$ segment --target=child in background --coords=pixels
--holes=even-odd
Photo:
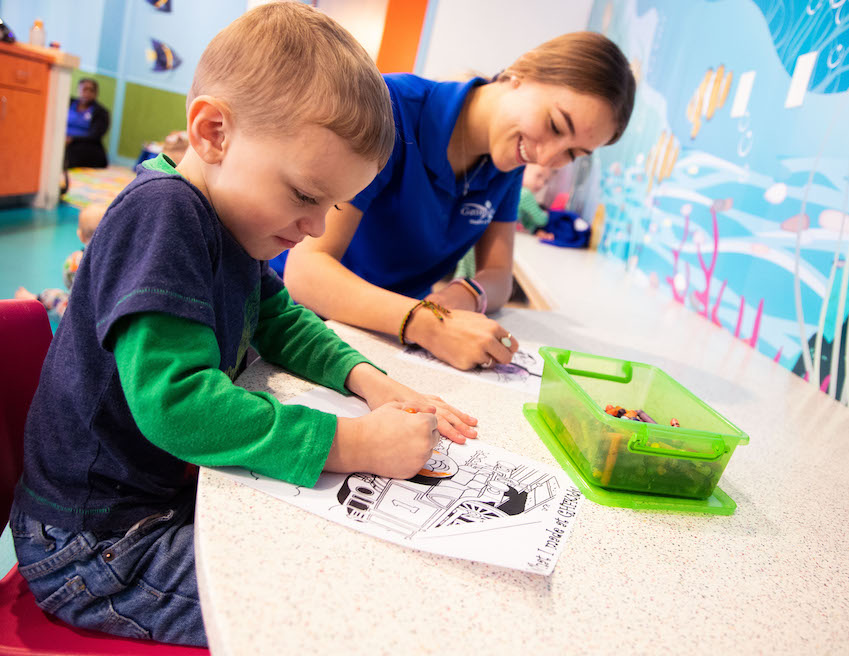
[[[52,342],[26,424],[24,467],[10,522],[21,572],[43,609],[74,625],[122,635],[183,644],[206,645],[197,588],[192,538],[197,466],[237,465],[299,485],[313,486],[322,470],[407,478],[419,472],[441,433],[456,442],[475,435],[474,420],[435,397],[421,395],[388,377],[340,339],[314,313],[294,303],[266,261],[309,235],[321,235],[327,210],[364,189],[388,159],[396,136],[388,91],[372,60],[350,34],[323,14],[300,2],[275,2],[252,9],[218,34],[202,54],[188,98],[187,117],[190,147],[178,168],[165,155],[142,164],[138,177],[112,203],[85,253],[75,282],[73,298]],[[283,405],[265,392],[250,392],[234,385],[251,343],[267,361],[345,394],[359,394],[373,411],[357,419],[340,418],[301,406]]]
[[[553,236],[543,230],[549,221],[548,213],[540,207],[536,200],[535,195],[541,191],[550,180],[556,169],[535,164],[529,164],[525,166],[518,208],[518,215],[517,230],[525,231],[538,236],[542,239],[549,239]]]
[[[55,288],[44,289],[40,294],[35,294],[24,287],[19,287],[14,294],[15,299],[32,299],[37,300],[43,304],[52,318],[57,320],[62,318],[66,310],[73,283],[82,258],[85,246],[89,243],[103,214],[99,212],[86,212],[87,207],[79,213],[77,235],[84,248],[73,252],[66,258],[63,264],[63,281],[67,290]]]
[[[173,131],[167,135],[163,143],[162,150],[162,154],[169,158],[175,165],[179,165],[187,150],[189,145],[187,133],[184,130],[180,131]],[[80,217],[81,222],[84,214],[86,222],[97,224],[102,218],[109,206],[109,203],[91,203],[81,210]]]

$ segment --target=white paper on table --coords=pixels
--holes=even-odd
[[[570,533],[583,496],[561,469],[547,466],[477,440],[468,440],[465,445],[454,444],[443,438],[426,466],[429,476],[420,475],[409,480],[390,479],[367,474],[322,474],[314,488],[301,487],[266,477],[241,468],[222,468],[218,470],[242,483],[345,526],[391,542],[428,552],[471,560],[543,575],[550,575]],[[348,417],[361,416],[369,411],[360,399],[346,397],[325,388],[317,388],[286,401]]]
[[[542,357],[538,352],[539,345],[526,345],[519,348],[515,354],[511,363],[506,365],[495,364],[490,368],[486,369],[479,367],[466,371],[457,369],[441,361],[425,349],[415,346],[408,346],[398,353],[397,357],[415,362],[463,376],[507,387],[538,396],[540,388],[544,364]]]

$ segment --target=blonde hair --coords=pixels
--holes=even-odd
[[[187,109],[196,97],[206,94],[219,98],[231,109],[240,128],[252,134],[263,134],[269,132],[290,133],[306,122],[330,129],[347,142],[354,152],[383,166],[391,154],[396,137],[390,97],[386,85],[371,58],[351,34],[326,15],[300,2],[269,2],[248,11],[216,35],[201,56],[187,100]]]
[[[93,203],[80,210],[78,217],[78,228],[77,233],[79,238],[82,243],[86,244],[90,241],[109,204]]]
[[[628,124],[633,108],[636,83],[627,59],[617,45],[602,34],[584,31],[565,34],[550,40],[521,56],[497,77],[498,81],[508,80],[512,77],[524,78],[542,83],[567,86],[577,92],[597,96],[608,102],[613,112],[617,127],[608,145],[618,141]]]

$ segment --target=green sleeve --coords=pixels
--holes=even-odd
[[[253,338],[253,345],[264,359],[278,365],[299,376],[349,396],[351,392],[344,386],[347,376],[355,365],[365,362],[374,366],[370,361],[342,340],[313,312],[291,300],[286,288],[261,302],[258,325]]]
[[[532,192],[525,187],[522,187],[519,200],[518,215],[519,220],[528,231],[533,232],[537,229],[547,226],[548,221],[548,214],[538,204]]]
[[[337,420],[335,416],[302,406],[281,404],[268,393],[247,391],[235,385],[220,368],[220,353],[214,332],[203,324],[161,313],[142,313],[128,316],[113,327],[111,336],[120,382],[131,413],[140,431],[151,443],[185,461],[204,466],[241,466],[268,476],[305,486],[314,486],[328,456],[336,430]]]

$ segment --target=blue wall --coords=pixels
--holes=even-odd
[[[0,17],[13,28],[18,40],[26,43],[29,38],[29,31],[35,19],[40,17],[44,22],[47,43],[54,41],[60,42],[62,50],[81,56],[81,68],[95,73],[102,31],[120,34],[121,21],[104,24],[104,20],[109,18],[104,11],[107,6],[123,6],[124,2],[116,2],[112,0],[82,0],[75,2],[56,0],[0,0]],[[102,72],[114,75],[115,69],[110,72]]]
[[[697,312],[846,403],[849,398],[846,327],[849,310],[849,220],[845,220],[849,195],[849,90],[849,2],[820,0],[595,0],[589,27],[605,33],[622,47],[638,74],[637,100],[631,124],[620,143],[599,152],[601,187],[597,215],[606,219],[601,249],[622,260],[649,284]]]
[[[246,0],[171,0],[171,12],[160,12],[145,0],[0,0],[0,15],[14,30],[19,40],[28,42],[30,26],[37,17],[44,21],[47,41],[59,41],[63,50],[81,57],[80,69],[90,73],[98,73],[116,78],[117,84],[112,123],[115,127],[122,126],[124,107],[123,103],[124,87],[129,82],[185,95],[190,87],[194,70],[203,50],[216,33],[244,12],[247,5]],[[151,37],[168,44],[182,60],[182,64],[172,71],[154,72],[147,53],[151,48]],[[117,160],[120,129],[113,129],[109,145],[110,159]],[[165,135],[152,135],[159,139]]]

